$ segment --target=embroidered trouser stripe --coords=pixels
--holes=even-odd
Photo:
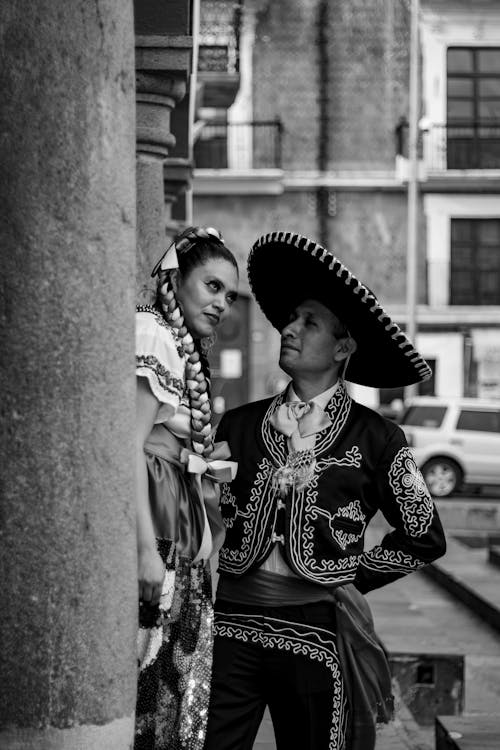
[[[212,694],[205,750],[251,750],[266,704],[272,716],[278,750],[345,750],[345,739],[347,716],[347,702],[338,658],[335,633],[307,622],[293,622],[266,615],[218,611],[216,615]]]

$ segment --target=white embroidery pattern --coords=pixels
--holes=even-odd
[[[283,466],[286,462],[288,452],[286,436],[273,428],[270,423],[270,417],[279,407],[285,400],[286,390],[273,399],[264,417],[262,424],[262,437],[266,446],[278,467]]]
[[[347,700],[340,668],[336,644],[335,635],[327,630],[297,623],[293,623],[273,618],[264,618],[236,613],[215,613],[215,632],[216,636],[233,638],[242,642],[256,644],[266,648],[276,649],[302,655],[324,664],[331,672],[333,685],[333,706],[329,750],[341,750],[345,749],[347,714]]]
[[[426,533],[432,521],[433,515],[433,503],[422,475],[416,464],[410,449],[405,446],[400,449],[392,461],[389,473],[389,482],[400,509],[406,533],[413,537],[418,537]]]
[[[309,580],[326,584],[337,583],[349,583],[354,579],[358,562],[358,555],[349,555],[345,557],[336,559],[330,557],[318,560],[314,550],[315,528],[313,522],[317,506],[318,493],[317,488],[319,474],[316,473],[309,486],[302,493],[292,493],[290,517],[291,516],[289,541],[290,545],[290,554],[294,564],[303,577]]]
[[[316,461],[316,471],[321,472],[333,466],[342,467],[348,467],[359,468],[361,467],[362,455],[358,447],[355,445],[347,451],[344,457],[339,459],[335,458],[327,458]]]
[[[358,499],[350,501],[347,505],[338,508],[335,514],[331,514],[325,509],[315,507],[312,512],[315,517],[321,515],[327,518],[331,533],[333,538],[340,547],[344,550],[350,545],[358,541],[363,537],[366,527],[366,515],[362,512],[360,503]],[[342,520],[359,522],[360,530],[357,532],[342,527]]]
[[[426,563],[421,560],[401,551],[395,551],[384,548],[378,545],[362,555],[360,559],[360,564],[369,569],[377,572],[386,573],[397,573],[405,574],[422,568]]]
[[[317,435],[314,449],[316,456],[329,449],[337,438],[346,423],[350,413],[353,402],[346,389],[342,381],[341,381],[337,390],[332,398],[324,409],[332,421],[332,425],[321,432]]]
[[[320,473],[331,466],[361,468],[362,455],[357,445],[353,447],[341,458],[333,458],[317,460],[315,476],[303,493],[295,493],[292,497],[290,543],[290,553],[294,563],[301,572],[304,577],[310,580],[325,583],[351,582],[355,576],[358,560],[358,555],[351,555],[337,559],[330,558],[317,561],[314,549],[315,526],[310,522],[318,515],[329,515],[327,510],[323,512],[317,505],[318,492],[317,486]],[[338,530],[338,540],[345,542],[341,531]],[[336,537],[332,529],[332,536]],[[341,545],[342,550],[346,548]]]
[[[271,513],[276,512],[274,504],[265,500],[272,491],[273,466],[267,458],[263,458],[258,467],[255,479],[245,511],[238,509],[237,513],[238,519],[244,519],[241,544],[237,550],[223,546],[219,553],[219,558],[221,570],[243,574],[253,563],[258,553]],[[267,546],[271,544],[270,539]],[[259,550],[263,554],[264,550]]]
[[[238,509],[235,496],[231,493],[230,484],[224,482],[221,486],[221,499],[220,497],[221,514],[226,528],[232,528],[235,520],[238,514]]]

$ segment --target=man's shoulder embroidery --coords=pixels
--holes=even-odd
[[[433,503],[423,477],[415,462],[413,455],[408,447],[404,446],[396,453],[389,470],[389,482],[400,509],[406,533],[413,537],[418,537],[426,533],[432,521],[433,515]]]

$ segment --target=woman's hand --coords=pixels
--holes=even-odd
[[[155,548],[147,548],[138,552],[138,569],[139,599],[150,604],[155,605],[159,604],[165,573],[165,566],[159,553]]]

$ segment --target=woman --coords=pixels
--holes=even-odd
[[[226,461],[214,461],[208,371],[203,349],[237,297],[238,272],[236,260],[216,230],[190,227],[177,238],[151,273],[159,278],[155,305],[137,307],[136,369],[137,375],[137,516],[139,599],[139,673],[135,749],[172,750],[179,747],[193,749],[203,747],[210,684],[213,618],[208,560],[222,544],[223,527],[218,510],[218,494],[212,481],[221,481],[234,474],[235,465]]]

